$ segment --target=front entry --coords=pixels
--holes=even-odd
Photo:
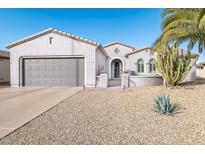
[[[114,59],[111,64],[111,75],[112,79],[120,79],[121,78],[122,68],[122,64],[121,60],[117,59]]]
[[[115,62],[114,63],[114,78],[119,78],[120,76],[120,63],[121,62],[117,61]]]

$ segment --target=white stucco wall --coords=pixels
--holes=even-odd
[[[115,59],[120,59],[122,62],[123,66],[122,70],[124,71],[129,69],[129,65],[128,60],[125,56],[125,54],[132,52],[133,52],[133,49],[129,47],[124,46],[119,44],[115,44],[113,45],[105,48],[105,49],[109,57],[107,61],[107,69],[109,73],[109,80],[111,77],[111,62]],[[117,49],[119,50],[116,54],[115,50]]]
[[[205,68],[203,66],[203,69],[198,69],[200,68],[196,69],[196,77],[199,78],[205,78]]]
[[[52,33],[48,34],[30,41],[19,45],[14,47],[10,49],[11,71],[11,85],[14,86],[18,86],[19,84],[19,58],[22,56],[84,56],[85,60],[85,85],[88,86],[95,86],[96,82],[96,66],[95,62],[96,58],[96,47],[67,37],[58,34]],[[52,43],[51,45],[49,41],[51,36],[52,38],[53,36]]]
[[[132,54],[127,57],[125,55],[134,51],[133,48],[129,47],[119,44],[115,44],[111,46],[105,47],[105,50],[109,58],[108,58],[98,49],[96,49],[96,46],[91,45],[55,33],[50,33],[40,37],[22,44],[16,46],[10,49],[10,81],[12,86],[18,86],[20,82],[20,57],[25,56],[25,57],[42,56],[83,56],[85,60],[85,86],[89,87],[89,86],[93,87],[96,86],[96,75],[100,75],[100,72],[107,72],[110,80],[111,76],[111,62],[115,59],[120,59],[122,62],[122,71],[128,71],[137,73],[137,68],[136,66],[137,60],[142,59],[144,60],[144,70],[145,74],[149,74],[148,71],[148,64],[151,59],[156,58],[156,54],[151,54],[149,50],[145,50],[137,53]],[[195,80],[196,76],[196,69],[197,68],[193,67],[186,79],[188,81]],[[52,44],[50,44],[50,37],[52,37]],[[115,51],[118,49],[118,52]]]
[[[134,71],[137,75],[137,66],[136,64],[139,59],[142,59],[144,62],[144,73],[142,74],[150,74],[149,71],[149,65],[148,65],[151,59],[156,59],[156,54],[153,54],[149,51],[151,50],[146,50],[130,55],[129,56],[127,59],[129,68],[130,71],[134,73]]]
[[[129,82],[130,80],[130,85],[128,86],[133,87],[137,87],[150,86],[154,86],[163,85],[163,78],[160,76],[130,76]]]
[[[97,83],[96,86],[102,88],[107,88],[108,86],[108,74],[106,73],[101,73],[100,75],[96,76],[97,80],[96,78],[97,82],[95,83]]]
[[[191,61],[191,65],[193,65],[187,76],[184,80],[184,82],[187,81],[192,81],[196,80],[196,64],[194,64],[194,61],[196,60],[192,59]]]
[[[112,60],[117,58],[121,60],[123,64],[123,71],[129,71],[133,73],[133,72],[137,73],[137,69],[136,64],[138,59],[143,59],[145,64],[144,69],[145,74],[148,73],[148,69],[146,65],[146,63],[149,63],[150,59],[152,59],[156,57],[156,54],[151,54],[149,50],[145,51],[143,51],[133,54],[129,55],[126,59],[125,55],[128,53],[134,52],[133,51],[133,49],[129,47],[124,46],[119,44],[116,44],[105,48],[106,51],[109,57],[108,61],[109,77],[110,79],[111,77],[111,69],[110,65],[112,61]],[[115,50],[117,47],[119,50],[118,54],[117,52],[116,54]]]
[[[135,64],[133,63],[136,63],[138,59],[143,59],[144,61],[144,70],[145,74],[150,74],[149,71],[149,65],[147,65],[151,59],[156,59],[157,57],[157,53],[151,54],[150,50],[146,50],[148,51],[142,51],[140,52],[129,56],[129,61],[128,59],[130,70],[135,71],[137,70],[137,68]],[[187,76],[184,80],[183,82],[188,81],[192,81],[196,80],[196,65],[192,62],[194,62],[194,59],[191,60],[191,65],[193,65],[193,66]]]
[[[136,53],[129,55],[126,59],[125,54],[132,52],[133,52],[133,49],[119,44],[114,44],[114,45],[106,47],[105,49],[109,57],[108,60],[107,65],[108,63],[107,68],[109,71],[109,80],[111,77],[111,67],[110,67],[112,60],[117,58],[121,60],[123,64],[123,71],[128,70],[129,70],[132,75],[133,73],[137,74],[137,68],[136,64],[139,59],[143,59],[144,63],[144,71],[143,75],[154,75],[158,72],[157,71],[156,69],[156,73],[151,74],[150,72],[149,74],[149,62],[151,59],[155,59],[155,61],[157,57],[157,53],[152,54],[149,49]],[[192,81],[196,79],[196,69],[195,65],[194,65],[188,74],[185,80],[183,81]],[[116,54],[115,50],[117,47],[119,50],[118,54],[117,52]],[[192,61],[193,63],[193,58]]]
[[[0,82],[9,82],[10,80],[10,60],[8,59],[0,58]]]
[[[107,74],[107,58],[103,53],[98,50],[97,49],[96,56],[96,75],[100,75],[103,71],[104,74],[106,72]]]

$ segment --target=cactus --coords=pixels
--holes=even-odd
[[[179,48],[175,46],[169,47],[168,45],[163,52],[158,52],[156,66],[158,71],[162,76],[167,83],[173,86],[177,86],[180,82],[182,82],[189,72],[192,66],[191,65],[191,52],[187,52],[187,55],[183,54],[183,50],[179,56]],[[197,58],[196,58],[194,63],[193,64],[196,62]]]

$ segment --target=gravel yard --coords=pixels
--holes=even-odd
[[[122,90],[112,89],[114,90],[93,89],[89,89],[78,93],[55,107],[4,138],[0,140],[0,144],[205,144],[205,84],[200,85],[194,85],[173,89],[167,89],[162,86],[137,88],[133,89]],[[180,112],[171,116],[163,116],[153,111],[153,98],[162,93],[169,94],[171,99],[176,103],[181,106]]]

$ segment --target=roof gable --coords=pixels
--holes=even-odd
[[[128,57],[133,54],[138,53],[142,51],[150,50],[152,48],[148,47],[144,47],[144,48],[134,50],[134,51],[125,55],[125,57]]]
[[[133,54],[138,53],[142,51],[145,51],[153,49],[152,48],[148,46],[140,49],[137,49],[132,52],[125,55],[125,57],[128,57]],[[179,55],[184,54],[182,55],[187,55],[188,51],[187,51],[183,49],[179,49]],[[191,58],[195,58],[199,56],[199,55],[192,52],[191,53]]]
[[[84,43],[86,43],[94,46],[98,46],[100,44],[96,42],[85,38],[81,37],[80,36],[65,32],[59,30],[54,28],[49,28],[45,30],[38,33],[36,33],[27,37],[24,38],[8,44],[7,43],[6,48],[8,48],[8,49],[19,45],[35,39],[50,33],[53,33],[61,35],[67,37],[71,38],[75,40],[80,41]]]
[[[112,42],[102,47],[106,48],[117,44],[133,49],[134,49],[136,48],[132,46],[125,43],[119,42],[120,41],[115,41],[113,42]]]

